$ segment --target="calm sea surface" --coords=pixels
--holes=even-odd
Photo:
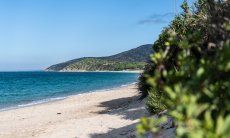
[[[62,99],[69,95],[78,94],[94,91],[108,89],[116,87],[133,83],[137,81],[139,74],[133,73],[127,73],[93,72],[72,73],[62,72],[4,72],[0,72],[0,110],[4,110],[8,109],[32,105],[46,102],[54,100]]]

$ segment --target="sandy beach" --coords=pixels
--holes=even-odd
[[[121,87],[110,90],[98,92],[89,93],[78,95],[72,96],[66,99],[58,101],[27,107],[6,111],[0,112],[0,138],[26,138],[31,137],[48,138],[85,138],[89,137],[93,138],[100,137],[131,137],[135,135],[135,126],[138,121],[140,117],[148,115],[148,114],[144,106],[144,101],[138,101],[139,96],[137,89],[135,85],[128,85],[130,86]]]

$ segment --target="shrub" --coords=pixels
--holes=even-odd
[[[154,45],[154,49],[156,52],[151,56],[152,62],[151,69],[145,72],[142,79],[140,90],[146,95],[148,95],[147,106],[150,112],[157,113],[164,109],[168,109],[168,115],[173,117],[177,123],[176,136],[179,137],[230,137],[230,82],[229,80],[230,76],[230,19],[230,2],[222,0],[217,1],[211,0],[199,0],[195,4],[194,10],[190,10],[186,1],[182,5],[184,12],[176,17],[169,26],[162,33]],[[148,131],[153,129],[146,130],[142,123],[138,127],[142,135],[144,130]],[[151,118],[149,121],[153,122]]]

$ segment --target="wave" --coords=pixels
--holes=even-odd
[[[51,98],[41,100],[35,101],[29,103],[21,104],[14,106],[9,107],[0,109],[0,111],[5,111],[15,109],[26,107],[33,106],[33,105],[37,105],[50,102],[54,101],[63,100],[67,98],[66,95],[65,97],[61,97]]]
[[[52,98],[40,100],[31,102],[31,103],[16,105],[19,107],[25,107],[34,105],[41,104],[53,101],[62,100],[68,98],[66,97],[59,97],[55,98]]]
[[[133,82],[133,83],[121,85],[121,87],[125,87],[131,85],[136,85],[137,83],[138,82]]]

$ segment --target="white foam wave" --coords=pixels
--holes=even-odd
[[[68,97],[58,97],[56,98],[51,98],[37,101],[34,101],[30,103],[18,105],[18,107],[25,107],[35,105],[49,102],[53,101],[62,100]]]
[[[5,111],[19,108],[31,106],[45,103],[53,101],[56,101],[65,99],[68,97],[55,97],[57,98],[52,98],[46,99],[35,101],[29,103],[21,104],[14,106],[0,109],[0,111]]]

